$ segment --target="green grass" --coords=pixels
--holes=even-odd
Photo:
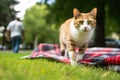
[[[91,67],[81,66],[83,65],[74,67],[68,64],[66,64],[55,61],[48,59],[41,58],[37,59],[20,59],[20,57],[27,55],[31,53],[32,52],[28,51],[21,54],[15,54],[11,52],[0,52],[0,80],[120,80],[120,76],[119,73],[114,72],[107,70],[99,68]]]

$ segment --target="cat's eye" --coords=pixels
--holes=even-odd
[[[92,22],[88,20],[88,24],[90,24]]]
[[[83,21],[79,21],[80,24],[83,24]]]
[[[93,24],[93,22],[89,20],[88,19],[88,24]]]

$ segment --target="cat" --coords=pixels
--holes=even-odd
[[[90,40],[93,35],[94,31],[96,27],[96,22],[97,8],[93,8],[90,12],[86,13],[81,13],[78,9],[74,8],[73,11],[73,18],[71,18],[64,22],[60,27],[60,34],[59,38],[60,44],[60,49],[63,56],[64,56],[68,53],[70,60],[71,65],[77,65],[77,61],[81,60],[82,59],[82,55],[83,55],[85,51],[88,46],[88,44]],[[78,55],[75,54],[75,49],[76,47],[80,49],[79,50]]]

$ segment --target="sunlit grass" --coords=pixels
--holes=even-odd
[[[11,52],[12,53],[6,52],[4,52],[0,53],[0,80],[68,80],[66,79],[71,80],[119,80],[120,78],[119,73],[118,73],[103,69],[99,68],[91,67],[82,66],[84,65],[74,67],[68,64],[63,63],[55,61],[55,60],[46,59],[42,58],[34,59],[20,59],[22,56],[30,54],[32,52],[28,51],[30,52],[25,52],[21,54],[15,54]]]

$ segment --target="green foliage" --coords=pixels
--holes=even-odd
[[[6,52],[4,51],[0,53],[0,80],[69,80],[67,79],[72,80],[118,80],[120,79],[120,75],[118,73],[103,69],[99,68],[91,67],[87,66],[87,67],[82,65],[74,67],[69,64],[65,64],[63,63],[57,62],[54,60],[42,58],[34,59],[20,59],[20,57],[24,56],[31,53],[30,51],[28,52],[20,52],[24,54],[15,54],[11,52]]]
[[[106,28],[106,34],[107,36],[111,36],[113,32],[114,32],[120,35],[120,32],[118,24],[119,26],[119,24],[117,20],[115,18],[111,17],[106,17],[106,25],[105,30]]]
[[[0,0],[0,26],[6,26],[10,20],[14,17],[16,12],[15,13],[14,9],[11,7],[18,3],[16,0]]]
[[[120,0],[115,0],[117,1],[112,0],[108,0],[106,6],[105,10],[106,8],[106,35],[108,36],[112,34],[114,32],[118,34],[119,36],[120,34],[119,24],[120,22],[120,18],[119,13],[120,15],[120,9],[119,11],[120,7],[119,5],[120,1]]]
[[[51,12],[50,16],[51,14],[53,21],[54,19],[53,23],[54,21],[57,25],[57,27],[59,27],[61,23],[62,23],[66,20],[73,17],[73,9],[76,8],[80,10],[80,12],[88,12],[94,7],[96,7],[96,4],[99,2],[95,0],[86,0],[88,1],[82,0],[74,0],[76,1],[72,0],[56,0],[54,4],[52,6]]]
[[[47,18],[46,17],[49,13],[50,12],[45,4],[37,4],[35,5],[26,11],[25,17],[23,23],[24,21],[25,32],[26,38],[27,36],[26,42],[34,43],[33,42],[36,37],[40,38],[39,39],[39,42],[50,42],[54,43],[56,42],[55,38],[52,38],[56,36],[58,32],[57,31],[57,30],[53,28],[54,26],[53,24],[53,26],[47,22]]]

